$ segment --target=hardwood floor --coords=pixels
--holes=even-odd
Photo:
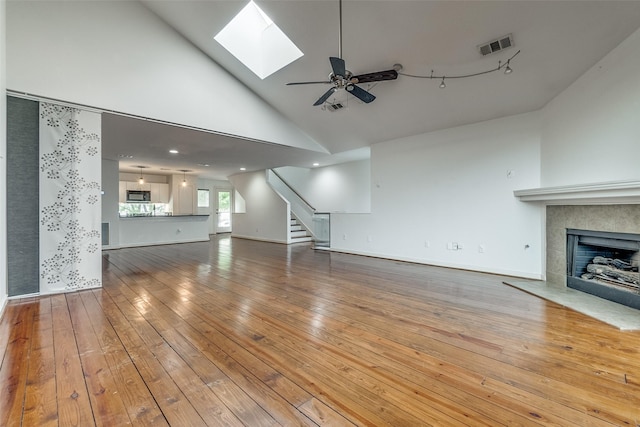
[[[519,425],[640,426],[640,332],[621,332],[610,326],[502,284],[499,276],[310,250],[308,246],[287,246],[220,236],[210,242],[105,251],[102,289],[9,302],[0,326],[0,426],[170,425],[174,426],[223,425],[266,426],[283,425],[378,426]]]

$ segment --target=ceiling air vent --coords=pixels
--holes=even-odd
[[[513,39],[511,33],[495,40],[479,45],[478,48],[480,52],[483,56],[498,52],[513,46]]]
[[[344,108],[344,105],[338,102],[337,103],[327,104],[326,105],[326,109],[329,111],[336,111]]]

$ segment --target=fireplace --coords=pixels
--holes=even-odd
[[[638,273],[638,262],[640,247],[640,234],[567,229],[566,233],[567,239],[566,255],[567,267],[567,286],[571,288],[592,294],[633,308],[640,309],[640,273]]]

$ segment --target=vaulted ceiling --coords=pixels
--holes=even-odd
[[[397,80],[362,85],[378,98],[367,105],[342,90],[328,101],[341,103],[346,107],[337,111],[311,105],[329,88],[325,85],[286,86],[287,82],[325,80],[331,70],[328,58],[339,54],[339,9],[337,0],[257,0],[258,4],[303,52],[304,56],[263,80],[257,77],[212,38],[248,2],[244,0],[193,1],[189,0],[142,0],[145,6],[198,48],[333,154],[344,153],[338,160],[365,157],[368,147],[379,142],[540,109],[631,34],[640,27],[640,1],[391,1],[343,0],[343,55],[348,69],[357,74],[389,69],[397,62],[406,74],[455,76],[490,70],[520,51],[511,63],[514,72],[508,76],[499,71],[471,78],[446,80],[446,89],[439,88],[440,80],[411,78],[401,75]],[[254,156],[256,168],[285,162],[301,166],[308,165],[313,156],[303,150],[288,160],[275,146],[256,149],[255,142],[244,141],[243,157]],[[476,46],[512,33],[514,47],[483,57]],[[114,117],[112,121],[119,131],[153,132],[127,119]],[[183,137],[197,142],[197,133],[182,130]],[[162,147],[165,132],[158,132],[153,144]],[[332,163],[331,156],[325,156],[325,163]],[[235,169],[236,161],[223,175]]]

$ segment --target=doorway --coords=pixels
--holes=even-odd
[[[228,189],[215,189],[216,211],[216,217],[213,219],[216,221],[215,228],[215,233],[227,233],[231,232],[232,226],[231,220],[232,218],[231,212],[232,200],[232,192]]]

